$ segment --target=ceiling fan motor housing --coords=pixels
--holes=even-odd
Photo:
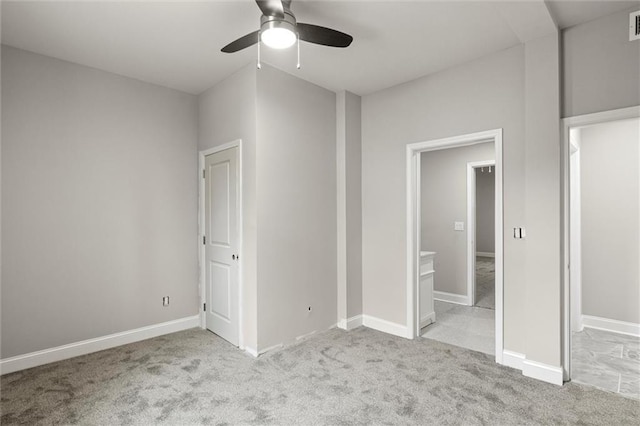
[[[282,28],[287,29],[297,35],[296,25],[296,21],[295,17],[291,11],[285,8],[284,14],[284,18],[280,18],[272,16],[268,16],[262,15],[260,19],[260,29],[262,33],[269,29],[274,28]]]

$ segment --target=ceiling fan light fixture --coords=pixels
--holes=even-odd
[[[260,40],[267,46],[276,49],[284,49],[292,46],[297,40],[297,33],[295,29],[295,18],[286,14],[284,19],[275,19],[271,17],[267,18],[263,18],[261,25]]]
[[[266,30],[261,33],[261,41],[269,47],[276,49],[284,49],[292,46],[296,42],[297,38],[296,34],[288,28],[278,27],[274,27]]]
[[[297,43],[299,52],[300,45],[299,40],[314,44],[332,47],[344,48],[349,46],[354,38],[348,34],[326,27],[304,23],[298,23],[290,8],[292,0],[255,0],[262,14],[260,18],[260,29],[245,35],[228,44],[220,50],[224,53],[234,53],[258,43],[258,53],[261,43],[276,49],[285,49]]]

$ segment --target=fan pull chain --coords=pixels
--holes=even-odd
[[[300,59],[300,41],[299,34],[297,34],[297,69],[299,69],[301,68]]]
[[[260,49],[261,43],[261,35],[259,32],[258,37],[258,56],[257,65],[257,69],[261,69],[261,47]]]

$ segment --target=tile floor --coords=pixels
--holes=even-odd
[[[436,323],[430,325],[423,329],[422,337],[485,353],[491,355],[495,355],[495,259],[488,257],[476,257],[476,305],[472,307],[438,301],[433,302],[436,314]]]
[[[572,337],[572,368],[571,377],[573,381],[602,389],[640,400],[640,338],[632,336],[587,328],[580,332],[573,332]]]
[[[434,301],[434,306],[436,314],[436,322],[424,328],[422,337],[485,353],[491,355],[495,355],[495,311],[474,306],[473,307],[438,301]]]
[[[476,291],[475,306],[488,309],[495,309],[495,259],[490,257],[484,257],[478,256],[476,259]]]

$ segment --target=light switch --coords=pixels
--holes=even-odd
[[[456,221],[455,223],[454,221],[454,230],[457,231],[464,231],[464,222],[460,222]]]

